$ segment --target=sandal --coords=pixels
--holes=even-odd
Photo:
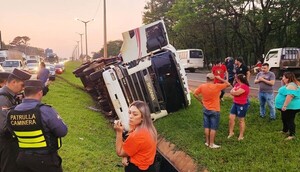
[[[229,133],[228,138],[227,136],[228,139],[234,136],[234,133]]]
[[[295,136],[288,136],[288,137],[284,139],[286,140],[291,140],[295,139]]]

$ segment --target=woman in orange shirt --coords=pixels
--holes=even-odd
[[[123,157],[122,162],[125,167],[125,172],[138,172],[142,171],[153,172],[155,171],[154,165],[154,161],[156,152],[157,136],[157,132],[154,126],[151,118],[150,111],[148,106],[145,102],[141,101],[134,101],[129,107],[129,122],[130,130],[128,136],[124,142],[122,138],[122,134],[124,129],[120,121],[116,121],[114,125],[116,132],[116,152],[118,156]]]

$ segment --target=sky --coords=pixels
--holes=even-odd
[[[76,41],[80,41],[80,35],[77,33],[85,33],[85,28],[84,23],[74,19],[78,18],[84,21],[95,19],[87,24],[88,48],[88,53],[99,51],[104,46],[103,11],[103,0],[18,0],[0,0],[1,4],[0,15],[0,29],[2,36],[2,40],[6,45],[13,40],[16,36],[27,36],[30,38],[29,45],[35,47],[44,48],[42,49],[51,48],[60,58],[68,58],[72,56],[72,53],[77,44]],[[122,40],[122,33],[131,29],[133,29],[142,25],[142,17],[147,0],[106,0],[107,30],[107,41]],[[83,54],[85,54],[85,36],[83,36]]]

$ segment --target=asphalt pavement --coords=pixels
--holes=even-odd
[[[196,71],[195,73],[191,73],[187,71],[187,75],[189,87],[191,91],[192,91],[197,88],[200,84],[206,82],[206,74],[210,72],[208,71]],[[254,84],[255,75],[251,75],[249,85],[250,83],[250,96],[252,96],[254,97],[258,95],[258,88],[259,88],[258,84]],[[281,80],[276,80],[275,83],[274,87],[274,91],[275,95],[277,94],[277,90],[281,87]],[[229,92],[231,88],[227,88],[226,91],[226,93],[230,93]]]

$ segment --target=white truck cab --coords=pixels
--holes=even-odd
[[[123,33],[123,44],[121,50],[121,54],[118,58],[102,58],[96,59],[91,62],[82,63],[81,67],[72,72],[78,77],[79,76],[85,88],[93,97],[98,103],[99,108],[111,119],[116,117],[121,120],[122,124],[125,128],[125,130],[129,130],[129,122],[128,107],[134,100],[142,100],[148,104],[152,120],[155,120],[186,107],[191,104],[191,99],[186,74],[183,66],[180,61],[175,48],[169,42],[165,26],[163,21],[161,20],[127,31]]]
[[[270,71],[274,72],[275,75],[278,80],[281,76],[282,76],[283,72],[288,71],[294,72],[297,76],[298,75],[300,74],[300,48],[291,47],[287,47],[285,48],[275,48],[270,50],[264,58],[264,63],[268,63],[269,65]]]

